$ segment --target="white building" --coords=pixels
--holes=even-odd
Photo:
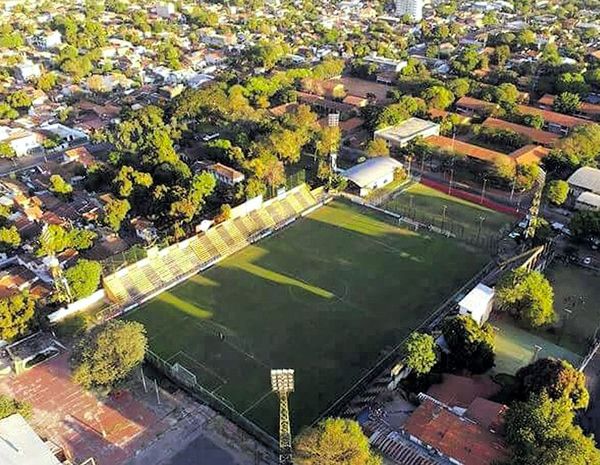
[[[378,67],[378,71],[383,72],[400,72],[403,68],[407,66],[407,62],[402,60],[396,60],[384,57],[380,57],[374,52],[364,57],[363,60],[366,63],[370,63],[374,64]]]
[[[576,199],[574,207],[576,210],[593,211],[600,211],[600,195],[590,192],[582,192]]]
[[[400,123],[398,125],[392,126],[375,131],[374,136],[375,139],[379,138],[385,140],[391,147],[404,147],[412,140],[418,137],[424,138],[435,135],[439,135],[440,131],[440,125],[433,122],[413,117]]]
[[[60,465],[61,463],[54,455],[49,447],[33,430],[20,414],[15,414],[0,420],[0,463],[3,465]]]
[[[169,2],[170,3],[163,3],[157,4],[156,9],[156,13],[159,17],[163,18],[167,18],[174,14],[176,10],[174,4]]]
[[[481,325],[487,321],[492,310],[494,295],[494,289],[490,288],[482,283],[480,283],[473,289],[458,303],[460,315],[468,315],[480,325]]]
[[[370,159],[363,163],[356,165],[342,173],[342,176],[349,181],[351,190],[357,190],[360,196],[365,196],[374,190],[385,186],[393,181],[396,170],[402,168],[403,165],[395,159],[388,157],[379,157]]]
[[[45,32],[32,37],[31,42],[33,45],[45,50],[46,50],[58,47],[62,42],[62,37],[59,31],[52,31],[50,32]]]
[[[245,179],[244,174],[232,168],[227,166],[220,163],[216,163],[208,166],[208,171],[213,174],[218,181],[227,185],[232,186],[241,182]]]
[[[41,76],[41,68],[39,64],[35,64],[28,60],[21,63],[16,66],[15,73],[17,78],[24,81],[28,81],[37,78]]]
[[[589,192],[600,195],[600,170],[592,167],[583,167],[576,170],[567,180],[571,193],[575,198],[579,197],[582,192]]]
[[[0,126],[0,143],[8,144],[14,151],[17,156],[23,156],[28,154],[34,150],[40,148],[37,135],[30,131],[18,128],[14,129]]]
[[[423,0],[396,0],[396,14],[399,16],[409,15],[413,20],[417,22],[422,20],[423,16]]]

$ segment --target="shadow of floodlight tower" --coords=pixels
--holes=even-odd
[[[293,465],[292,452],[291,431],[289,413],[288,397],[290,393],[294,391],[294,369],[273,369],[271,372],[271,382],[273,391],[277,393],[279,397],[279,445],[280,451],[279,456],[281,465]]]

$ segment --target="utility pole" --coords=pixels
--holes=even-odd
[[[294,369],[272,369],[271,374],[272,390],[277,393],[279,397],[279,446],[280,450],[279,461],[280,465],[293,465],[292,454],[291,428],[290,423],[288,397],[290,393],[294,391]]]
[[[480,200],[481,205],[482,204],[485,197],[485,191],[487,180],[487,178],[484,178],[483,183]]]

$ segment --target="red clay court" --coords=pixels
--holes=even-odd
[[[127,391],[114,392],[108,399],[99,400],[70,381],[69,354],[65,353],[44,363],[17,377],[11,377],[0,382],[0,390],[19,400],[31,403],[34,408],[34,415],[29,421],[32,426],[43,439],[47,439],[64,448],[67,456],[77,463],[93,456],[99,465],[118,465],[132,457],[138,447],[169,426],[159,416]]]

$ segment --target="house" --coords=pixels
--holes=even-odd
[[[492,113],[500,107],[497,104],[477,99],[471,97],[463,96],[455,103],[455,107],[457,112],[463,114],[471,116],[476,115],[482,116],[486,116]]]
[[[0,462],[4,465],[61,465],[62,462],[57,459],[52,451],[56,446],[44,442],[34,431],[20,414],[15,414],[0,420]]]
[[[379,72],[392,72],[396,73],[401,71],[405,67],[407,66],[407,62],[402,60],[396,60],[379,56],[374,52],[369,55],[365,56],[363,59],[364,62],[376,65]]]
[[[501,436],[484,426],[467,417],[456,412],[444,404],[426,395],[420,394],[422,403],[407,420],[404,426],[404,431],[412,441],[429,449],[434,449],[438,454],[447,458],[450,462],[463,465],[491,465],[506,461],[510,455],[508,449]]]
[[[577,170],[568,178],[567,182],[570,188],[570,192],[574,198],[578,198],[583,192],[590,192],[597,195],[600,195],[600,169],[589,167],[582,167]]]
[[[149,244],[154,242],[158,237],[158,232],[152,221],[139,217],[131,219],[130,224],[134,229],[137,236],[144,241]]]
[[[201,41],[209,46],[218,47],[232,46],[237,44],[237,37],[233,34],[219,34],[213,33],[202,36]]]
[[[580,105],[578,109],[574,113],[574,115],[583,118],[597,121],[600,120],[600,105],[584,101]],[[554,105],[555,95],[545,94],[537,101],[537,105],[542,109],[551,110]]]
[[[582,192],[576,199],[574,207],[576,210],[585,211],[600,211],[600,195],[590,192]]]
[[[166,3],[160,3],[156,5],[156,14],[161,18],[168,18],[172,15],[175,14],[176,9],[174,4],[170,2]]]
[[[584,119],[534,107],[523,105],[518,105],[517,109],[522,115],[539,116],[544,120],[544,128],[548,131],[561,135],[568,135],[573,128],[586,124],[590,122]]]
[[[211,165],[207,168],[209,172],[213,174],[218,181],[229,186],[232,186],[242,182],[245,178],[244,174],[232,168],[220,163],[216,163]]]
[[[375,131],[374,136],[375,139],[379,138],[385,140],[391,147],[404,147],[412,140],[418,137],[426,138],[430,136],[439,135],[440,131],[440,125],[433,122],[413,117],[396,125]]]
[[[522,135],[529,139],[534,143],[547,147],[552,147],[559,140],[560,136],[554,133],[514,123],[491,117],[488,117],[482,124],[483,127],[495,129],[512,131]]]
[[[350,184],[350,190],[356,190],[360,196],[365,196],[374,190],[385,186],[393,181],[396,170],[402,168],[402,164],[393,158],[387,157],[378,157],[370,159],[363,163],[356,165],[342,173],[342,176],[348,180]]]
[[[38,141],[37,135],[29,130],[18,128],[13,129],[8,127],[0,126],[0,143],[8,144],[14,151],[17,156],[23,156],[27,155],[41,147]]]
[[[41,75],[42,70],[40,65],[32,62],[28,60],[26,60],[16,65],[15,70],[15,77],[20,80],[24,81],[28,81],[39,78]]]
[[[481,325],[487,321],[492,310],[494,297],[494,289],[490,288],[480,282],[476,287],[471,290],[458,304],[459,308],[459,314],[469,316],[480,325]]]
[[[31,44],[43,50],[47,50],[58,47],[62,42],[62,37],[60,31],[52,31],[50,32],[44,32],[36,35],[31,38]]]

